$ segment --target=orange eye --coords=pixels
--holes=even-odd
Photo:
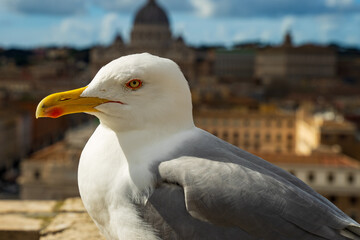
[[[128,82],[126,84],[127,87],[133,90],[135,90],[141,87],[142,85],[142,81],[138,79],[133,79]]]

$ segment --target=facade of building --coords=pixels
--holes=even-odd
[[[290,83],[296,83],[303,80],[311,80],[332,79],[336,77],[336,52],[331,48],[318,46],[309,44],[300,46],[293,46],[291,36],[289,33],[285,37],[284,42],[281,46],[275,47],[269,47],[258,51],[256,58],[255,75],[265,83],[269,83],[273,81],[287,81]]]
[[[11,168],[14,164],[19,162],[22,157],[26,156],[28,150],[29,150],[31,142],[31,138],[28,126],[28,122],[30,121],[30,117],[27,115],[16,111],[10,110],[5,111],[0,111],[0,169],[6,169]]]
[[[337,74],[346,82],[352,84],[359,84],[360,82],[360,50],[353,49],[351,50],[340,50],[338,56]]]
[[[95,129],[96,125],[92,124],[88,124],[78,128],[67,132],[64,140],[38,151],[25,160],[21,164],[21,176],[18,180],[20,187],[20,199],[64,199],[70,197],[79,196],[77,181],[77,172],[78,164],[81,152],[87,141]]]
[[[250,81],[254,78],[255,68],[254,70],[256,51],[253,49],[234,49],[230,50],[220,49],[215,52],[215,75],[223,81],[232,82]]]
[[[0,91],[7,93],[11,99],[22,100],[25,98],[37,99],[42,97],[50,92],[62,91],[75,88],[81,87],[88,84],[91,79],[90,71],[88,71],[87,55],[87,51],[73,50],[66,48],[45,48],[43,49],[36,49],[29,51],[28,56],[22,57],[24,61],[29,62],[26,64],[17,64],[15,60],[11,59],[7,60],[5,64],[0,64]],[[13,53],[15,56],[20,55],[20,53]]]
[[[352,123],[341,118],[336,120],[330,121],[324,121],[321,127],[321,144],[331,146],[338,146],[344,154],[356,158],[360,158],[360,145],[357,139],[357,130],[356,125]]]
[[[319,146],[319,130],[318,123],[313,119],[306,117],[300,112],[284,112],[264,105],[260,110],[211,110],[195,112],[195,121],[196,125],[229,142],[248,151],[255,152],[308,155]]]
[[[342,118],[328,119],[303,106],[296,110],[286,111],[279,109],[273,105],[263,104],[252,110],[251,105],[247,108],[218,110],[220,109],[211,109],[195,111],[195,121],[196,125],[229,142],[248,151],[259,153],[268,153],[306,155],[310,155],[315,151],[324,147],[329,149],[333,148],[352,157],[357,157],[359,154],[359,145],[356,139],[356,126],[352,123]]]

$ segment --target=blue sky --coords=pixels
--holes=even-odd
[[[324,44],[335,42],[345,45],[360,47],[360,0],[220,0],[157,0],[168,11],[174,36],[182,34],[187,42],[193,45],[210,44],[224,44],[229,46],[235,42],[259,41],[277,44],[281,42],[284,34],[287,30],[291,30],[296,44],[306,43],[310,42]],[[4,0],[0,0],[0,47],[36,47],[50,45],[86,47],[96,44],[109,44],[117,32],[121,33],[125,40],[128,40],[135,11],[147,0]]]

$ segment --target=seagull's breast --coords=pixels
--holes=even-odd
[[[121,147],[117,138],[116,133],[105,127],[100,125],[91,137],[85,147],[80,158],[78,173],[78,181],[80,194],[86,209],[107,239],[118,239],[118,233],[121,229],[121,236],[127,236],[127,231],[132,236],[124,239],[133,239],[135,229],[138,234],[142,236],[150,235],[155,237],[148,239],[156,239],[154,233],[139,218],[133,203],[135,198],[140,198],[143,193],[143,189],[139,189],[134,183],[132,175],[139,175],[142,179],[146,176],[151,174],[145,172],[147,168],[141,167],[133,169],[129,167],[128,161]],[[152,184],[149,179],[148,184]]]

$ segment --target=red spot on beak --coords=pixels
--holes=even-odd
[[[64,113],[63,109],[58,107],[53,107],[55,108],[51,108],[48,112],[49,117],[54,118],[56,118],[60,116]]]
[[[105,103],[114,103],[125,104],[123,102],[119,101],[108,101]]]

